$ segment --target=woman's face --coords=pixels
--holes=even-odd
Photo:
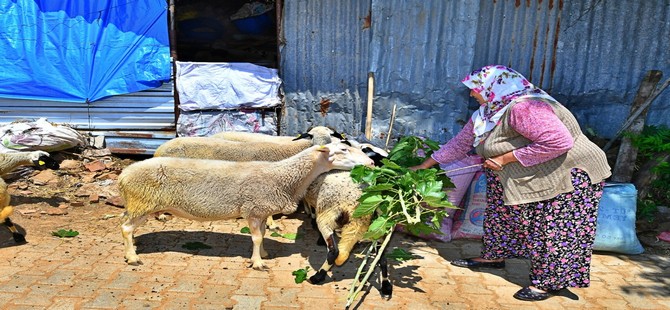
[[[470,96],[474,98],[478,101],[480,105],[486,105],[487,102],[480,93],[474,92],[476,91],[472,90],[470,92]]]

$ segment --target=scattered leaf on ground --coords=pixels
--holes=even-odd
[[[401,262],[404,261],[410,260],[415,258],[411,253],[403,249],[399,248],[394,248],[392,252],[387,254],[387,258],[394,259]]]
[[[303,269],[299,269],[292,272],[292,275],[295,277],[294,280],[296,284],[299,284],[305,281],[307,277],[307,274],[310,268],[308,266]]]
[[[251,232],[249,227],[243,227],[242,229],[241,227],[240,233],[250,234]]]
[[[73,231],[71,228],[70,230],[60,229],[60,230],[52,232],[52,235],[62,238],[69,238],[77,236],[80,233],[77,231]]]

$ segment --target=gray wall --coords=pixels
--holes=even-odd
[[[583,127],[593,129],[599,136],[610,137],[617,132],[627,116],[641,79],[649,69],[658,69],[665,73],[664,80],[670,76],[670,11],[670,0],[620,1],[615,0],[547,1],[484,0],[479,1],[425,0],[314,1],[296,0],[284,2],[280,74],[284,81],[286,97],[281,126],[281,134],[295,134],[315,125],[329,125],[356,137],[365,131],[367,72],[373,72],[376,76],[373,117],[373,141],[381,145],[385,141],[393,106],[398,106],[392,139],[405,135],[420,135],[443,141],[456,134],[477,105],[468,98],[468,91],[459,81],[473,69],[490,64],[501,64],[513,67],[560,100],[575,113]],[[655,101],[647,119],[648,124],[670,124],[670,93],[669,89]],[[370,13],[371,27],[364,26]]]

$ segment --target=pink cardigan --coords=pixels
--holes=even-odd
[[[574,140],[566,127],[559,119],[548,104],[540,101],[522,101],[511,107],[508,120],[513,129],[533,142],[512,152],[522,166],[528,167],[539,164],[557,157],[565,153],[572,148]],[[432,158],[443,165],[464,158],[473,147],[474,137],[472,120],[470,120],[458,134],[432,154]]]

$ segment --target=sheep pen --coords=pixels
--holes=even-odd
[[[142,264],[133,245],[133,231],[152,214],[166,212],[188,219],[205,221],[241,218],[247,219],[251,232],[253,247],[251,259],[253,269],[267,268],[261,258],[268,256],[263,247],[263,239],[265,232],[264,220],[275,214],[289,214],[296,211],[298,202],[303,196],[308,186],[321,174],[334,169],[348,170],[357,165],[373,166],[373,161],[362,152],[351,152],[350,147],[341,143],[332,143],[324,146],[313,146],[291,157],[277,162],[259,161],[240,162],[216,160],[164,157],[156,157],[132,164],[123,170],[118,179],[121,196],[126,200],[126,210],[123,216],[122,232],[125,250],[125,258],[128,264],[135,265]],[[213,184],[225,184],[225,187],[212,187]]]

